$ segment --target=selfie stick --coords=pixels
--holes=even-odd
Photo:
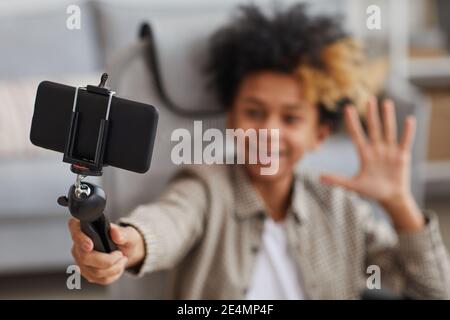
[[[106,205],[106,195],[103,189],[97,185],[81,181],[87,176],[102,176],[103,159],[107,137],[109,124],[109,116],[112,98],[115,92],[108,90],[105,86],[108,75],[104,73],[98,86],[77,87],[75,93],[72,114],[67,142],[65,148],[63,161],[71,164],[71,171],[77,175],[75,184],[70,187],[68,195],[59,197],[57,201],[59,205],[69,208],[70,214],[80,221],[81,229],[94,243],[94,250],[107,253],[114,251],[116,247],[109,234],[110,228],[109,221],[103,213]],[[84,90],[90,93],[104,95],[108,97],[108,102],[104,118],[101,120],[94,159],[78,159],[74,150],[76,138],[80,120],[80,115],[77,109],[77,100],[79,90]]]

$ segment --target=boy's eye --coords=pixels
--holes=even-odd
[[[295,115],[286,115],[284,116],[283,117],[283,122],[287,124],[294,124],[298,123],[302,121],[302,117]]]
[[[256,119],[260,119],[264,117],[264,112],[258,109],[250,108],[248,109],[246,109],[245,112],[248,117]]]

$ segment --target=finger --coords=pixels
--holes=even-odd
[[[393,100],[386,100],[383,104],[383,117],[384,131],[384,135],[385,141],[389,144],[395,144],[397,141],[397,131],[396,122],[395,107],[392,101]]]
[[[129,226],[125,227],[119,226],[115,224],[111,224],[110,233],[111,238],[113,242],[120,246],[122,246],[126,245],[131,242],[134,238],[135,234],[134,233],[135,229],[134,228]]]
[[[345,110],[345,121],[347,129],[352,139],[360,152],[364,148],[367,142],[359,118],[358,114],[353,106],[347,106]]]
[[[86,275],[87,276],[92,279],[100,279],[113,277],[122,273],[122,272],[125,268],[128,261],[127,257],[122,257],[119,261],[112,266],[110,267],[105,269],[97,268],[86,266],[83,267],[83,270]]]
[[[80,224],[79,220],[78,220],[74,218],[69,218],[68,223],[69,230],[71,234],[76,232],[80,230],[81,230]]]
[[[88,282],[101,285],[106,285],[110,284],[119,279],[122,275],[125,269],[120,270],[117,274],[107,277],[98,277],[94,274],[97,274],[91,270],[93,269],[89,269],[89,267],[83,266],[85,267],[80,267],[81,274]]]
[[[80,224],[79,220],[72,218],[70,219],[69,220],[69,228],[73,242],[77,244],[80,248],[87,252],[88,252],[92,251],[94,246],[92,240],[85,234],[81,231]]]
[[[111,253],[106,253],[94,251],[87,253],[75,245],[76,261],[81,264],[87,266],[98,268],[108,268],[112,266],[120,260],[123,256],[122,251],[115,251]]]
[[[368,125],[368,134],[371,141],[371,142],[375,143],[379,143],[381,140],[381,127],[378,109],[377,102],[376,98],[372,98],[368,103],[367,123]]]
[[[327,174],[323,174],[320,178],[321,181],[326,184],[333,185],[341,186],[342,187],[351,190],[355,189],[354,188],[353,180],[347,177],[336,175]]]
[[[410,150],[411,147],[413,142],[415,133],[416,125],[416,120],[414,116],[408,116],[405,121],[405,124],[403,133],[402,138],[400,144],[400,148],[404,150]]]
[[[103,278],[96,281],[96,283],[100,284],[101,285],[108,285],[118,280],[122,275],[123,271],[119,274],[111,277],[105,278]]]

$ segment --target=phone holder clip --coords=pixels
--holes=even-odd
[[[101,78],[99,86],[88,85],[85,87],[77,87],[75,93],[69,131],[66,146],[64,152],[63,161],[71,164],[71,171],[78,174],[93,176],[98,176],[102,175],[103,161],[109,126],[109,117],[112,99],[115,94],[115,92],[105,88],[105,86],[108,76],[105,72]],[[80,114],[77,108],[78,96],[80,90],[86,90],[87,92],[109,96],[107,106],[104,118],[100,120],[100,125],[98,134],[95,154],[93,159],[84,158],[77,156],[75,151],[77,134],[80,123]]]

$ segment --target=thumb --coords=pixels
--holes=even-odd
[[[110,230],[110,234],[111,238],[116,245],[122,246],[126,245],[131,241],[131,237],[130,230],[126,227],[119,226],[115,224],[111,223]]]
[[[323,174],[319,177],[321,182],[329,185],[333,185],[340,186],[347,189],[352,190],[354,190],[354,185],[353,180],[347,177],[338,175],[327,174]]]

